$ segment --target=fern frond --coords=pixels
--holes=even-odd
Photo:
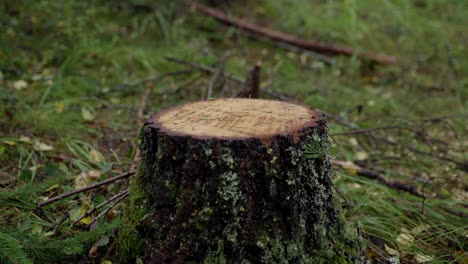
[[[19,264],[26,264],[33,263],[29,259],[27,255],[23,250],[22,247],[17,240],[7,234],[0,232],[0,262],[4,263]]]

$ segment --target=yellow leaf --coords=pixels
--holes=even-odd
[[[343,168],[348,174],[353,176],[356,175],[357,175],[357,166],[353,164],[355,163],[350,162],[346,162],[343,167]]]
[[[39,141],[40,140],[35,140],[33,144],[34,149],[38,151],[49,151],[53,150],[53,146],[49,145]]]
[[[395,256],[399,256],[399,252],[396,250],[392,248],[386,244],[384,244],[385,251],[390,255]]]
[[[8,145],[13,146],[17,143],[13,142],[15,141],[3,140],[3,143]]]
[[[91,223],[91,218],[92,217],[88,216],[84,218],[79,221],[79,223],[86,225],[89,225],[87,224]],[[87,209],[83,207],[81,207],[80,210],[80,216],[85,214],[88,209]]]
[[[399,235],[396,239],[397,242],[403,245],[406,245],[413,242],[414,241],[414,237],[412,235],[403,233]]]
[[[356,159],[359,160],[366,160],[368,157],[368,153],[362,151],[358,151],[356,154]]]
[[[19,139],[20,142],[27,143],[32,143],[31,138],[30,138],[26,136],[21,135]]]
[[[55,103],[55,109],[57,113],[62,113],[64,109],[64,103],[60,101],[56,102]]]
[[[433,257],[421,254],[417,254],[415,258],[418,263],[422,263],[429,262],[433,260]]]

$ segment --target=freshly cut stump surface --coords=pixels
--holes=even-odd
[[[321,114],[313,111],[304,106],[279,101],[244,99],[222,99],[220,100],[204,101],[187,104],[180,107],[167,109],[156,116],[151,120],[165,132],[175,135],[189,135],[195,137],[227,139],[262,138],[267,138],[272,136],[298,133],[305,128],[316,125],[316,121],[322,119]]]
[[[219,99],[189,103],[164,110],[149,118],[143,128],[141,139],[142,161],[134,192],[143,194],[133,203],[144,203],[145,217],[136,225],[144,244],[142,253],[146,263],[304,263],[351,261],[354,255],[348,249],[356,249],[354,240],[346,233],[332,197],[331,168],[328,151],[329,139],[324,115],[301,105],[277,101],[254,99]]]

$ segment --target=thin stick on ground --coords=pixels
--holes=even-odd
[[[224,70],[224,66],[229,57],[233,54],[232,53],[229,49],[218,61],[215,66],[215,70],[211,79],[210,80],[207,91],[206,98],[207,99],[211,99],[213,94],[213,89],[216,82],[223,74]]]
[[[107,200],[96,206],[86,211],[85,214],[84,214],[76,220],[75,219],[74,224],[78,223],[79,222],[86,217],[90,215],[101,208],[102,207],[111,202],[112,202],[117,199],[124,195],[127,195],[129,191],[128,190],[124,190],[124,191],[118,193]]]
[[[70,192],[55,196],[49,199],[38,204],[38,207],[42,207],[55,202],[66,198],[70,196],[74,195],[90,190],[95,189],[101,186],[110,184],[119,180],[128,178],[129,177],[134,174],[135,174],[135,171],[129,171],[108,179],[102,181],[89,186],[78,189],[75,190]]]
[[[216,69],[207,65],[189,62],[187,61],[172,57],[165,57],[168,61],[187,66],[189,66],[200,71],[208,73],[215,73]],[[279,92],[274,90],[267,87],[259,87],[260,91],[267,93],[270,96],[274,98],[286,101],[294,101],[294,98],[284,93]],[[222,77],[241,85],[245,86],[246,84],[244,80],[232,74],[227,73],[223,72],[221,75]]]
[[[269,42],[276,46],[285,50],[300,54],[304,54],[305,55],[322,62],[328,65],[332,65],[335,61],[330,57],[316,52],[310,51],[312,50],[302,48],[283,42],[273,41]],[[248,38],[262,42],[266,42],[267,39],[258,35],[252,33],[246,32]]]
[[[147,100],[150,96],[152,92],[154,86],[154,82],[148,82],[147,87],[140,100],[137,115],[137,127],[141,127],[143,125],[144,119],[144,115],[147,103]],[[140,150],[137,146],[135,152],[130,168],[130,171],[136,171],[137,166],[140,158]]]
[[[94,218],[91,221],[86,227],[87,228],[88,228],[93,224],[100,218],[105,215],[113,208],[119,203],[125,199],[128,195],[128,191],[122,195],[111,203],[108,208],[107,208]]]
[[[212,73],[212,74],[216,72],[216,69],[212,67],[202,64],[194,63],[190,62],[180,59],[166,56],[165,59],[171,62],[191,67],[191,68],[199,70],[208,73]],[[243,85],[244,84],[244,80],[231,74],[228,74],[222,73],[221,76],[229,80]]]
[[[150,83],[158,81],[166,77],[180,75],[184,75],[192,73],[192,70],[186,70],[181,70],[161,73],[157,75],[143,79],[130,83],[122,83],[115,86],[112,90],[119,90],[127,88],[129,88],[141,85],[146,83]]]
[[[281,32],[271,30],[271,29],[250,23],[238,18],[225,15],[222,11],[207,7],[201,4],[194,2],[192,2],[193,7],[200,12],[204,14],[212,17],[224,24],[235,27],[248,32],[266,37],[274,41],[278,41],[306,49],[314,50],[318,52],[339,55],[353,56],[356,55],[364,59],[370,60],[370,61],[383,64],[397,64],[397,58],[393,56],[363,52],[357,52],[348,47],[330,45],[316,41],[307,40]]]
[[[385,176],[378,173],[369,169],[361,167],[355,164],[356,163],[341,161],[342,160],[331,159],[331,163],[344,169],[351,171],[356,174],[367,178],[377,180],[386,186],[390,188],[395,190],[404,191],[413,195],[422,198],[426,198],[423,194],[417,191],[416,186],[404,183],[400,181],[387,179]]]
[[[468,171],[468,162],[464,162],[456,160],[452,158],[434,153],[424,151],[414,147],[398,143],[388,139],[389,138],[373,134],[370,130],[365,132],[369,135],[369,138],[391,145],[404,148],[418,155],[430,157],[437,160],[450,162],[458,166],[462,170],[466,172]],[[363,130],[362,128],[355,124],[349,122],[337,116],[327,112],[320,110],[322,112],[326,114],[326,116],[332,119],[338,123],[344,126],[351,128],[356,129],[356,131]],[[339,135],[337,133],[333,135]],[[399,127],[402,128],[404,127]]]

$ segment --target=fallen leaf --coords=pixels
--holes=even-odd
[[[422,263],[429,262],[433,260],[433,257],[421,254],[417,254],[415,257],[415,258],[418,263]]]
[[[403,233],[399,235],[396,239],[397,242],[403,245],[406,245],[414,241],[414,237],[412,235]]]
[[[21,135],[19,139],[20,142],[27,143],[32,143],[31,138],[30,138],[26,136]]]
[[[13,141],[5,140],[1,141],[5,144],[12,146],[14,146],[16,143]]]
[[[353,176],[357,174],[357,166],[352,162],[347,161],[343,164],[342,168],[350,175],[354,175]]]
[[[368,153],[361,151],[360,151],[356,153],[356,159],[359,160],[366,160],[368,157]]]
[[[82,188],[87,186],[92,182],[98,179],[101,175],[102,174],[101,171],[93,170],[92,170],[88,172],[81,172],[75,179],[75,188],[77,189]]]
[[[23,80],[20,80],[13,82],[13,87],[14,89],[19,91],[27,87],[28,85],[29,84],[25,81]]]
[[[53,150],[53,146],[49,145],[39,141],[40,140],[35,140],[33,144],[34,149],[38,151],[49,151]]]
[[[40,166],[41,165],[36,165],[38,164],[34,165],[28,168],[31,172],[36,172]]]
[[[85,205],[84,205],[80,207],[76,207],[73,209],[71,209],[69,213],[70,217],[71,220],[74,221],[78,220],[82,215],[84,215],[89,208],[89,206]],[[91,221],[91,218],[92,217],[88,216],[79,221],[80,224],[88,225]]]
[[[60,101],[59,102],[55,102],[54,107],[55,105],[55,109],[57,113],[62,113],[64,109],[64,103]]]
[[[90,121],[94,120],[95,116],[95,112],[94,109],[88,106],[83,106],[81,109],[81,114],[82,118],[86,121]]]
[[[91,149],[90,153],[91,157],[91,160],[95,163],[101,163],[104,159],[101,153],[99,152],[95,149]]]
[[[399,252],[395,249],[392,248],[386,244],[384,246],[386,252],[390,255],[395,256],[399,256]]]
[[[422,225],[418,226],[410,230],[412,231],[409,231],[413,234],[418,234],[429,229],[430,228],[429,225]]]
[[[349,140],[350,144],[354,146],[357,146],[359,144],[357,139],[353,137],[352,136]]]

